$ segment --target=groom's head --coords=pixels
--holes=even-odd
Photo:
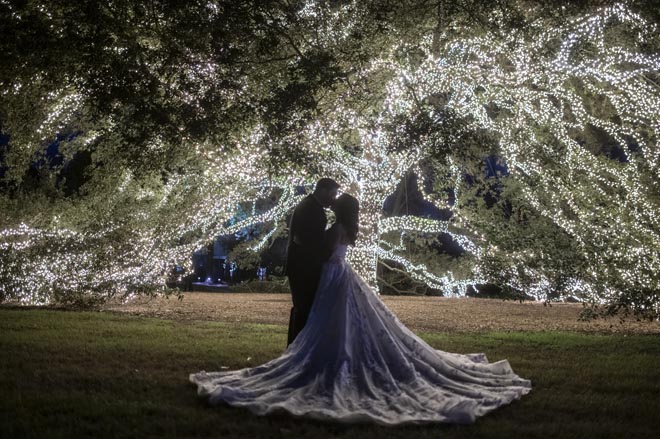
[[[313,194],[316,199],[322,206],[326,207],[330,207],[333,203],[337,196],[339,185],[337,182],[330,178],[321,178],[317,183]]]

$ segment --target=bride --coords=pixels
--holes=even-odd
[[[355,244],[358,228],[358,200],[347,194],[342,194],[333,206],[337,221],[325,234],[332,254],[324,266],[312,309],[305,327],[281,356],[259,366],[235,371],[201,372],[190,375],[190,381],[198,386],[198,394],[214,405],[224,403],[239,407],[245,407],[260,415],[283,410],[294,415],[346,423],[367,421],[385,425],[432,422],[471,423],[478,417],[531,391],[530,381],[517,377],[506,359],[489,364],[484,354],[462,355],[435,350],[403,325],[345,260],[347,246]]]

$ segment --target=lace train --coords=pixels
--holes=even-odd
[[[225,403],[239,407],[246,407],[260,416],[282,409],[294,415],[345,423],[367,421],[385,425],[432,422],[471,423],[474,419],[531,391],[531,382],[516,376],[506,359],[490,364],[484,354],[462,355],[435,350],[409,330],[398,320],[347,263],[341,260],[325,264],[314,304],[305,328],[281,356],[259,366],[235,371],[201,372],[190,375],[190,381],[198,386],[198,394],[214,405]]]

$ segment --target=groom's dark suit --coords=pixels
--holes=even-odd
[[[326,215],[322,206],[313,195],[309,195],[301,201],[295,209],[290,222],[288,251],[286,269],[292,294],[293,306],[290,317],[288,336],[288,344],[291,344],[298,334],[304,327],[313,303],[315,294],[320,278],[321,268],[325,258],[324,251],[324,233],[327,223]]]

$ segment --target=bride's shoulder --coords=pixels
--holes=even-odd
[[[343,244],[347,243],[347,237],[348,235],[345,227],[340,223],[335,222],[326,232],[331,241],[339,244]]]
[[[346,233],[346,229],[345,228],[341,223],[335,222],[327,231],[327,233],[332,234],[341,234]]]

